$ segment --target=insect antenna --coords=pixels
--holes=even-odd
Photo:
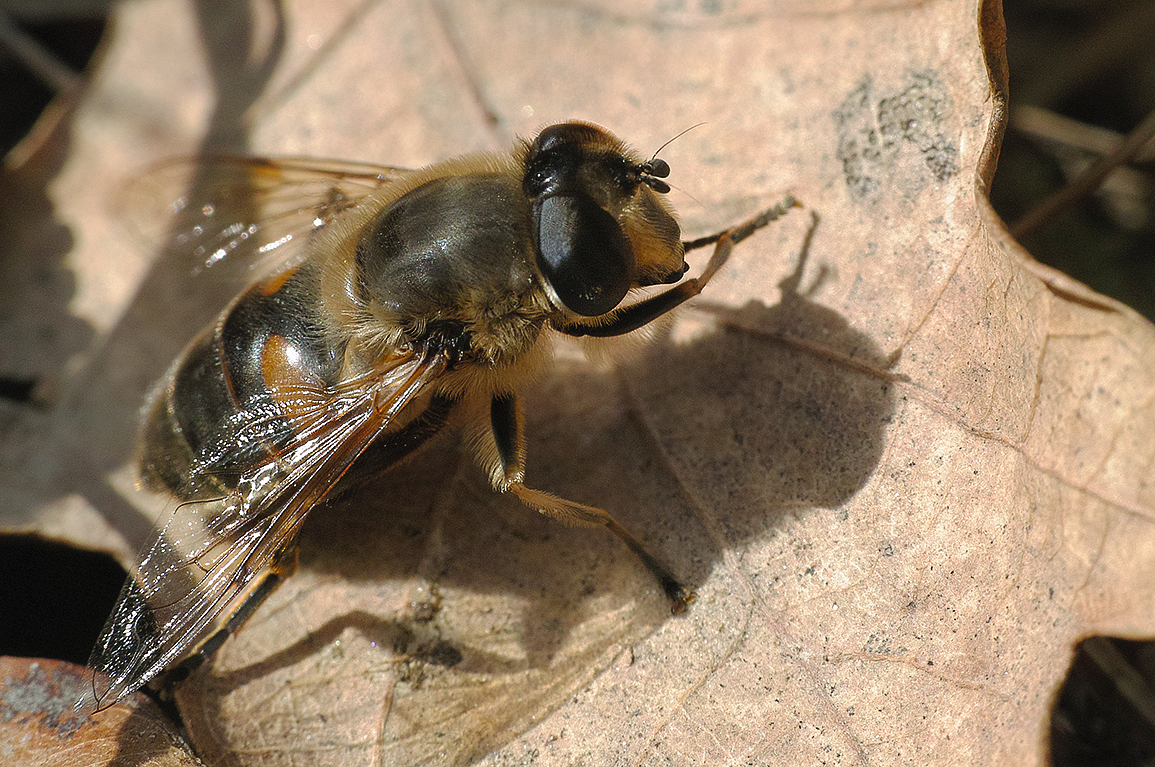
[[[685,129],[674,136],[661,145],[653,154],[649,162],[654,163],[657,159],[657,155],[667,146],[682,136],[691,131],[707,123],[704,121],[693,125]]]
[[[700,122],[685,129],[664,143],[657,149],[649,160],[641,164],[638,170],[641,181],[658,193],[668,193],[671,189],[670,185],[661,179],[667,178],[670,173],[670,166],[657,156],[663,149],[674,141],[692,130],[706,123]]]

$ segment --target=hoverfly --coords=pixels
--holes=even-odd
[[[452,411],[466,399],[489,404],[477,457],[495,488],[562,522],[605,526],[624,542],[655,576],[678,614],[695,596],[606,511],[553,496],[525,485],[523,421],[516,393],[550,361],[550,335],[608,337],[633,332],[699,293],[740,241],[796,205],[789,199],[737,227],[690,242],[681,242],[679,225],[664,198],[670,166],[660,159],[643,160],[609,132],[590,123],[570,122],[547,127],[532,141],[519,141],[508,153],[475,153],[416,170],[329,168],[311,161],[214,160],[248,170],[265,197],[284,203],[311,193],[310,205],[275,207],[254,225],[202,231],[189,246],[208,264],[242,236],[266,250],[296,239],[301,255],[245,290],[184,350],[148,404],[141,435],[140,476],[143,486],[172,495],[175,505],[142,554],[92,653],[94,704],[104,708],[154,679],[199,647],[202,656],[212,652],[295,567],[295,543],[306,514],[353,475],[379,472],[407,457],[446,425]],[[710,245],[715,249],[701,277],[686,279],[685,251]],[[635,289],[666,284],[675,286],[624,306],[622,301]]]

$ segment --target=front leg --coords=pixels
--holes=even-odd
[[[491,425],[496,451],[497,465],[488,468],[496,490],[513,494],[533,509],[565,523],[604,526],[620,538],[654,575],[671,602],[671,609],[674,614],[682,613],[697,596],[681,585],[671,572],[646,550],[641,542],[626,530],[605,510],[568,501],[548,493],[526,487],[524,481],[525,446],[522,420],[518,400],[514,395],[494,396],[491,405]]]
[[[697,277],[686,280],[663,292],[613,312],[609,321],[601,324],[572,323],[557,326],[557,330],[571,336],[608,337],[622,335],[638,329],[670,311],[701,292],[713,276],[727,262],[734,245],[799,205],[792,196],[787,196],[782,202],[739,225],[718,233],[683,243],[683,250],[688,251],[716,243],[715,249],[703,273]]]

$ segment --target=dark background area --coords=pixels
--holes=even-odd
[[[1032,220],[1032,211],[1110,156],[1129,134],[1138,145],[1146,130],[1155,133],[1155,0],[1009,0],[1005,5],[1010,73],[1010,120],[991,194],[992,202],[1017,238],[1038,259],[1155,319],[1155,144],[1151,139],[1085,193],[1043,217]],[[120,587],[124,572],[107,557],[74,550],[30,536],[0,536],[0,655],[55,657],[83,663]],[[1056,765],[1155,765],[1155,644],[1098,637],[1084,641],[1057,704],[1052,723],[1052,758]],[[49,16],[50,3],[43,3],[35,17],[15,18],[0,11],[0,152],[8,156],[60,90],[77,85],[105,30],[105,20],[97,14]],[[28,404],[37,382],[0,369],[0,398]],[[60,573],[93,573],[83,584]]]
[[[1150,0],[1012,0],[1003,6],[1007,25],[1011,117],[991,192],[991,202],[1020,242],[1038,259],[1155,319],[1155,143],[1149,141],[1135,160],[1112,171],[1099,187],[1027,232],[1015,230],[1029,211],[1077,177],[1155,113],[1155,3]]]

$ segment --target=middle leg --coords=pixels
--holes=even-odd
[[[565,523],[604,526],[620,538],[639,558],[655,577],[671,602],[671,609],[674,614],[682,613],[697,596],[684,587],[663,564],[647,551],[642,543],[619,523],[605,510],[566,500],[549,493],[527,487],[524,483],[525,442],[520,410],[516,396],[494,396],[491,404],[490,421],[497,452],[497,466],[489,467],[492,481],[497,491],[511,493],[533,509]]]

